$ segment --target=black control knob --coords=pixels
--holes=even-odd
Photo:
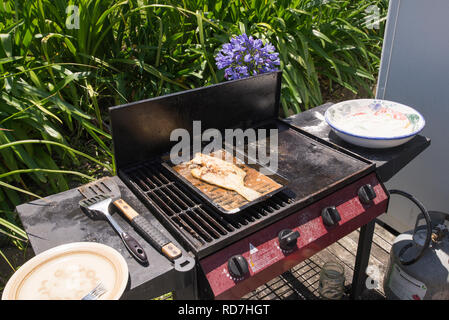
[[[376,194],[373,187],[369,184],[367,184],[363,186],[358,190],[358,196],[360,200],[363,204],[370,204],[375,197],[376,199]]]
[[[239,255],[236,255],[231,257],[228,261],[228,270],[231,276],[238,278],[242,278],[244,276],[248,273],[249,273],[249,269],[248,264],[246,260],[243,256]]]
[[[293,231],[290,229],[282,229],[278,234],[279,245],[282,250],[284,250],[288,251],[294,249],[297,245],[297,240],[300,235],[298,231]]]
[[[327,207],[322,210],[321,214],[323,221],[323,223],[327,226],[332,226],[337,225],[341,218],[339,213],[335,206],[330,206],[332,207]]]

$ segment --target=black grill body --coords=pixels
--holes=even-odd
[[[374,170],[373,164],[345,150],[291,126],[278,118],[282,72],[275,72],[228,82],[111,108],[110,112],[116,164],[119,176],[166,227],[200,259],[312,203]],[[223,131],[228,128],[278,129],[278,172],[289,181],[287,189],[234,215],[223,215],[189,190],[186,186],[161,164],[175,142],[169,140],[172,130],[182,128],[192,133],[193,121],[201,121],[202,130],[213,128]]]

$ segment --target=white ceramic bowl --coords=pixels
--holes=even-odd
[[[394,147],[405,143],[411,139],[423,129],[425,125],[425,121],[422,115],[414,109],[405,105],[391,101],[374,99],[355,99],[341,102],[333,105],[326,110],[325,115],[325,119],[337,136],[350,143],[361,147],[381,149]]]

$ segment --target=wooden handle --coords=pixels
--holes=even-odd
[[[173,260],[181,256],[182,254],[181,250],[156,228],[147,220],[142,216],[141,216],[129,205],[122,199],[114,201],[114,205],[129,219],[138,232],[158,250],[164,254],[168,259]]]
[[[119,199],[113,202],[116,207],[131,221],[140,214],[137,213],[137,212],[122,199]]]
[[[165,256],[171,260],[173,260],[181,256],[182,253],[179,248],[178,248],[172,243],[170,243],[162,247],[162,252]]]

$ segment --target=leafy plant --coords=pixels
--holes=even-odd
[[[281,101],[284,115],[300,112],[323,102],[321,92],[322,84],[326,83],[331,88],[336,84],[354,92],[362,89],[369,93],[378,69],[388,0],[204,0],[162,1],[158,3],[148,0],[2,0],[0,4],[0,207],[0,231],[8,235],[16,245],[21,246],[26,235],[18,226],[19,222],[13,209],[17,204],[64,190],[100,176],[115,173],[107,108],[112,106],[224,81],[224,70],[217,70],[214,59],[222,45],[235,36],[246,33],[273,45],[279,54],[283,78]],[[370,28],[367,24],[370,5],[379,8],[379,29]],[[67,21],[73,14],[79,24],[69,29]]]

